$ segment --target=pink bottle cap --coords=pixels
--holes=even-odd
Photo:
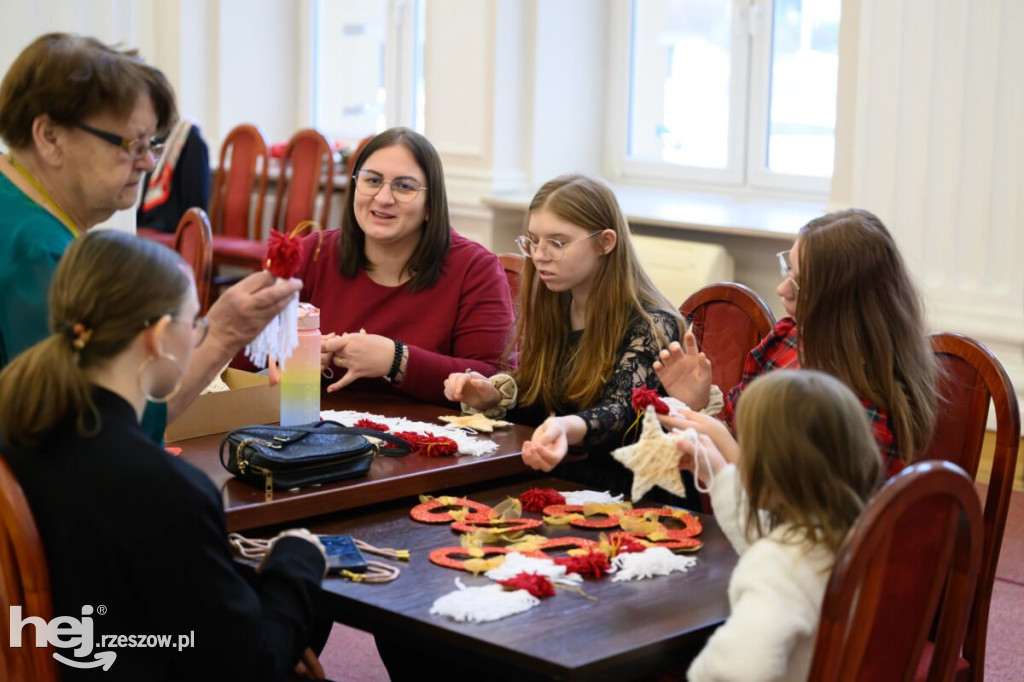
[[[298,310],[298,330],[315,330],[319,329],[319,322],[320,312],[318,308],[308,303],[299,303]]]

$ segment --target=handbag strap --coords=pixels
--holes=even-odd
[[[310,434],[343,435],[358,435],[387,442],[395,447],[376,448],[379,454],[389,457],[401,457],[409,454],[412,449],[409,442],[380,430],[358,427],[349,427],[335,421],[325,420],[310,425],[300,425],[283,427],[267,426],[262,425],[241,427],[230,431],[224,436],[220,448],[220,460],[225,469],[229,468],[226,460],[231,457],[229,448],[225,458],[225,446],[229,443],[231,436],[254,429],[278,429],[283,432],[299,434],[285,439],[278,439],[278,443],[285,444],[298,442]],[[249,437],[253,442],[263,442],[263,438]]]

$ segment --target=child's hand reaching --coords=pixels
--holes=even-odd
[[[654,362],[653,367],[668,395],[685,403],[690,407],[697,410],[704,408],[710,400],[711,386],[711,364],[703,352],[699,352],[696,339],[692,332],[687,332],[684,336],[685,348],[673,340],[668,349],[661,350],[658,360]]]
[[[667,430],[693,428],[701,434],[709,436],[716,448],[722,455],[728,463],[736,464],[739,460],[740,452],[739,446],[724,423],[713,417],[697,412],[684,410],[681,417],[674,417],[666,415],[659,415],[660,422]]]
[[[568,450],[568,437],[566,425],[562,418],[552,416],[545,420],[533,433],[530,440],[524,442],[522,448],[522,455],[524,462],[533,469],[549,472],[563,460]]]
[[[708,435],[700,435],[695,439],[685,434],[679,434],[676,440],[676,444],[682,455],[679,462],[679,469],[691,471],[699,483],[698,488],[704,492],[710,487],[713,477],[728,464],[722,454]]]

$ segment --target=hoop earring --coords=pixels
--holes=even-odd
[[[139,389],[147,401],[159,404],[165,403],[173,399],[180,389],[183,379],[183,371],[179,365],[177,359],[174,355],[161,353],[159,356],[149,356],[146,361],[140,365],[137,374],[137,381]],[[154,362],[167,361],[173,366],[177,374],[177,378],[171,391],[162,396],[155,396],[150,394],[144,384],[143,377],[148,367]]]

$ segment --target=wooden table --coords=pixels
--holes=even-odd
[[[434,600],[455,589],[454,578],[461,578],[467,586],[491,584],[489,579],[431,564],[427,559],[431,549],[458,544],[457,535],[445,524],[424,524],[412,521],[408,513],[418,500],[414,498],[360,515],[342,514],[336,520],[311,527],[316,533],[348,533],[375,546],[410,549],[412,558],[396,581],[386,584],[359,584],[332,578],[324,581],[324,596],[319,604],[336,620],[413,646],[414,642],[438,657],[482,668],[481,679],[638,679],[690,659],[710,634],[728,615],[727,584],[738,557],[711,516],[702,516],[704,547],[694,554],[698,564],[687,572],[643,581],[612,583],[610,578],[584,582],[583,588],[596,602],[562,590],[528,612],[490,623],[464,624],[428,614]],[[480,486],[476,490],[454,489],[449,494],[469,493],[470,499],[493,504],[535,486],[569,490],[580,486],[553,478],[499,487]],[[540,530],[547,536],[575,535],[597,539],[599,531],[547,525]],[[422,671],[424,679],[452,677],[443,669]],[[410,649],[408,654],[413,661],[416,653]]]
[[[235,480],[223,467],[218,457],[223,434],[179,441],[172,444],[182,449],[181,456],[206,473],[221,491],[229,532],[283,523],[448,488],[473,484],[529,472],[520,455],[522,443],[531,435],[533,428],[517,425],[480,436],[498,442],[498,451],[481,457],[467,456],[431,458],[415,455],[398,458],[379,457],[374,461],[368,476],[294,491],[274,491],[272,500],[265,499],[264,491]],[[323,410],[354,410],[388,416],[403,416],[413,420],[438,424],[438,431],[442,432],[442,423],[437,420],[438,415],[455,414],[452,410],[383,394],[343,390],[332,394],[323,394]]]

